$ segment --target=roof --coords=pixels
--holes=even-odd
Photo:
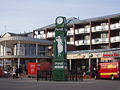
[[[67,21],[68,26],[73,25],[75,23],[77,23],[81,21],[77,18],[73,17],[70,18],[68,18]],[[55,23],[48,25],[44,27],[36,29],[34,30],[42,30],[47,29],[51,29],[55,28]]]
[[[109,15],[98,17],[86,19],[80,21],[80,22],[74,24],[78,24],[82,23],[87,22],[87,23],[91,21],[99,21],[108,19],[112,18],[116,18],[119,17],[120,19],[120,13],[116,14]]]
[[[0,45],[3,45],[4,47],[6,41],[7,43],[7,47],[11,47],[15,44],[18,43],[19,40],[21,43],[33,44],[37,44],[36,43],[40,45],[52,45],[52,42],[48,40],[37,39],[35,38],[29,37],[23,34],[24,35],[11,33],[7,33],[5,34],[4,35],[4,36],[0,38]]]
[[[91,18],[82,20],[78,20],[80,19],[74,17],[70,18],[67,19],[67,23],[69,23],[66,25],[71,26],[74,24],[80,24],[89,23],[91,21],[98,21],[105,20],[111,18],[115,18],[119,17],[120,19],[120,13],[116,14],[108,15],[99,17]],[[40,30],[51,29],[55,28],[55,23],[48,25],[44,27],[36,29],[34,30]]]
[[[0,37],[4,37],[7,33],[8,34],[11,36],[26,36],[26,37],[30,34],[34,32],[24,33],[20,33],[20,34],[8,32],[6,33]]]

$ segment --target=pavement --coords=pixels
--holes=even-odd
[[[0,78],[0,90],[120,90],[120,84],[119,86],[120,80],[99,80],[89,79],[85,79],[82,81],[76,81],[78,82],[74,81],[38,81],[32,78],[21,78],[17,79],[7,78]]]

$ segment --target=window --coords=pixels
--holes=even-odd
[[[84,40],[89,40],[90,38],[90,36],[89,35],[85,35],[84,38]]]
[[[47,46],[38,45],[38,55],[41,56],[45,56],[45,53],[46,49],[45,51],[46,47]]]
[[[71,42],[74,41],[73,37],[70,37],[70,40]]]
[[[36,45],[32,44],[26,44],[25,47],[25,55],[29,55],[32,56],[36,55]]]
[[[108,38],[108,33],[102,33],[101,36],[101,38]]]
[[[101,49],[105,49],[110,48],[106,45],[101,45]]]

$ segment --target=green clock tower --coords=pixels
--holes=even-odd
[[[66,40],[67,32],[66,22],[67,22],[65,17],[60,16],[56,18],[55,25],[56,23],[55,33],[54,48],[54,53],[53,68],[53,80],[58,81],[63,81],[67,80],[67,57],[66,59],[67,55],[67,46],[66,42],[67,44]]]

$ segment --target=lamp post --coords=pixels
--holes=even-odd
[[[88,72],[90,72],[91,62],[90,56],[89,58],[89,67]]]
[[[91,62],[91,57],[93,57],[93,54],[89,53],[89,67],[88,72],[90,72]]]
[[[96,59],[96,67],[98,67],[99,58],[98,60],[99,53],[96,53],[97,58]]]

